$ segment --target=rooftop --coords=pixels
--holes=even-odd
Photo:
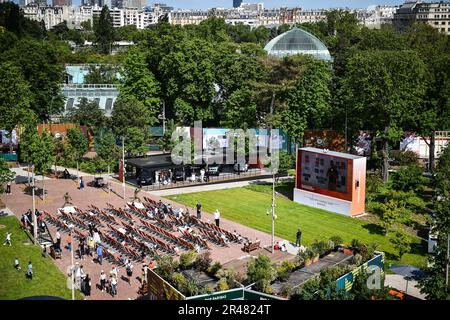
[[[264,48],[271,56],[281,57],[289,55],[304,54],[312,55],[318,59],[326,61],[332,61],[331,56],[326,46],[315,36],[303,29],[295,27],[290,30],[272,39]]]

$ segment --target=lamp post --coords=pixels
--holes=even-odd
[[[33,233],[34,243],[36,246],[37,238],[37,220],[36,215],[35,192],[35,176],[34,171],[35,167],[33,163],[32,168],[32,208],[33,228]]]
[[[275,221],[275,170],[273,170],[273,174],[272,193],[272,233],[271,244],[272,242],[271,252],[274,253],[274,241]]]
[[[126,205],[126,193],[125,176],[125,155],[124,140],[124,136],[122,136],[122,168],[123,178],[122,182],[123,194],[123,198]]]
[[[71,264],[71,290],[72,300],[75,300],[75,296],[74,285],[75,287],[74,279],[74,275],[75,271],[74,266],[73,245],[73,243],[71,243]],[[72,233],[74,227],[73,224],[70,224],[69,227],[70,233]]]

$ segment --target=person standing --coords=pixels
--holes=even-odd
[[[89,295],[90,297],[91,291],[91,280],[89,274],[87,274],[84,280],[84,295],[88,297]]]
[[[56,242],[54,247],[56,252],[61,250],[61,234],[59,232],[59,228],[56,233]]]
[[[302,233],[301,229],[299,228],[296,234],[296,245],[297,247],[301,245],[301,241]]]
[[[64,203],[63,207],[65,207],[70,204],[71,204],[72,199],[67,191],[64,195]]]
[[[11,181],[8,181],[7,184],[6,188],[6,192],[9,196],[11,193]]]
[[[84,182],[83,177],[80,177],[80,185],[79,189],[82,190],[84,190]]]
[[[117,295],[117,278],[113,275],[111,275],[110,283],[111,285],[111,293],[113,297],[116,295]]]
[[[97,248],[97,259],[100,265],[102,265],[103,249],[103,248],[100,244]]]
[[[221,226],[220,225],[220,213],[218,209],[216,209],[214,213],[215,222],[217,227]]]
[[[33,274],[33,267],[31,261],[28,262],[27,271],[27,278],[31,280],[32,280]]]
[[[133,266],[133,265],[130,260],[127,260],[126,267],[126,272],[129,279],[129,283],[131,287],[132,272]]]
[[[102,292],[104,292],[106,287],[106,273],[105,275],[104,270],[101,270],[100,279],[100,288]]]
[[[79,241],[79,254],[80,260],[84,260],[85,250],[86,245],[85,244],[85,239],[83,238],[82,237]]]
[[[15,257],[14,264],[15,269],[17,270],[21,270],[20,263],[18,257]]]
[[[9,244],[7,245],[11,246],[11,234],[10,232],[6,232],[6,239],[4,243],[2,244],[4,245]]]
[[[200,221],[201,217],[201,212],[202,206],[200,202],[198,202],[196,206],[197,214],[197,219],[199,219]]]

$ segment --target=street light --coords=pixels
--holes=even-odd
[[[123,192],[123,198],[125,202],[125,206],[126,204],[126,194],[125,177],[125,155],[124,140],[124,136],[122,136],[122,170],[123,178],[122,182]]]
[[[274,246],[275,238],[274,240],[275,222],[276,217],[275,210],[275,205],[276,207],[275,200],[275,170],[273,170],[273,174],[272,191],[272,203],[271,208],[267,210],[266,214],[268,215],[271,214],[272,218],[272,228],[271,247],[271,253],[274,253]]]
[[[71,288],[72,300],[75,300],[75,295],[74,288],[75,284],[74,279],[74,275],[75,271],[74,266],[73,245],[73,241],[72,241],[70,249],[71,255]],[[73,230],[74,229],[74,225],[70,223],[69,228],[71,235]]]
[[[37,238],[37,220],[36,215],[35,192],[35,180],[34,169],[35,167],[33,163],[32,168],[32,208],[33,228],[33,233],[34,243],[36,246]]]

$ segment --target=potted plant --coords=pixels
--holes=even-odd
[[[312,263],[315,263],[319,261],[320,257],[320,251],[318,250],[312,250]]]
[[[304,264],[304,266],[308,266],[312,264],[312,260],[315,254],[312,250],[308,248],[304,253],[305,257]]]
[[[331,238],[330,236],[330,241],[333,242],[334,245],[333,250],[338,251],[342,251],[344,247],[343,245],[343,241],[341,237],[339,236],[332,236]]]

